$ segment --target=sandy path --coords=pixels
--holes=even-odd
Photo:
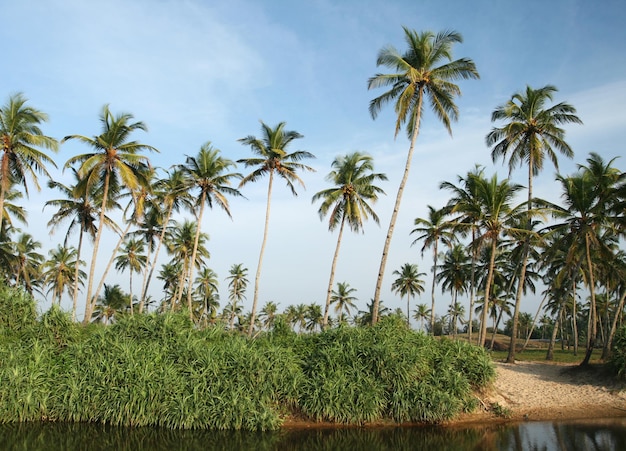
[[[530,362],[520,362],[509,364],[497,362],[496,366],[497,378],[492,388],[482,395],[483,406],[476,412],[462,417],[461,422],[476,420],[483,421],[487,418],[504,418],[495,414],[492,407],[496,404],[507,410],[509,420],[536,420],[575,419],[605,417],[626,416],[626,386],[618,382],[603,370],[596,367],[585,370],[577,366]]]

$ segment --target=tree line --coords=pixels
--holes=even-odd
[[[303,135],[286,129],[285,121],[273,126],[261,122],[261,135],[241,138],[240,143],[250,148],[253,156],[232,162],[208,141],[196,153],[167,169],[153,167],[148,156],[158,148],[137,141],[135,135],[148,127],[128,113],[114,114],[106,104],[100,113],[101,133],[95,136],[72,134],[58,140],[45,134],[41,128],[49,116],[29,105],[23,94],[14,94],[0,109],[0,135],[3,145],[0,155],[0,253],[5,280],[29,291],[48,291],[57,305],[65,293],[73,299],[72,316],[75,321],[80,292],[84,290],[85,324],[97,318],[108,323],[121,308],[131,315],[142,314],[153,301],[147,294],[154,277],[163,283],[165,295],[157,307],[163,312],[185,308],[197,323],[214,323],[218,315],[218,277],[208,266],[207,233],[201,229],[205,208],[217,206],[230,216],[229,198],[240,197],[244,186],[267,178],[267,199],[263,237],[254,281],[252,309],[242,323],[251,337],[277,309],[269,302],[259,310],[259,286],[268,233],[274,180],[279,177],[296,196],[298,186],[305,186],[300,174],[314,170],[305,162],[315,155],[289,147]],[[442,181],[440,188],[450,193],[449,203],[440,207],[428,206],[428,218],[415,218],[415,241],[433,252],[431,307],[419,306],[413,314],[416,319],[429,314],[430,331],[435,332],[435,291],[438,286],[452,295],[449,313],[453,335],[464,314],[458,295],[469,296],[467,331],[469,338],[477,325],[478,345],[486,345],[489,317],[502,319],[506,304],[513,307],[508,361],[514,362],[524,295],[534,291],[538,281],[545,285],[542,306],[555,320],[554,331],[570,329],[577,350],[579,337],[585,338],[585,365],[599,338],[606,353],[623,314],[624,300],[624,173],[593,152],[574,174],[557,176],[562,201],[558,204],[534,197],[533,182],[549,159],[558,170],[558,156],[573,157],[573,151],[565,139],[565,125],[582,123],[574,107],[566,102],[553,103],[556,87],[548,85],[536,89],[528,86],[494,109],[491,119],[494,125],[484,138],[494,160],[507,159],[510,172],[520,165],[528,168],[527,201],[516,203],[523,186],[485,173],[485,167],[475,167],[454,182]],[[457,81],[480,78],[474,62],[468,58],[453,59],[452,48],[463,40],[459,32],[418,32],[404,27],[406,50],[401,52],[389,45],[380,50],[376,63],[391,70],[368,79],[368,89],[389,88],[371,101],[369,109],[374,120],[387,104],[393,104],[396,115],[395,136],[405,128],[410,144],[383,248],[374,296],[360,321],[375,324],[385,312],[380,297],[387,259],[425,108],[429,107],[449,132],[459,113],[455,100],[461,93]],[[373,207],[383,191],[377,184],[388,177],[375,171],[373,157],[359,151],[336,157],[326,179],[332,186],[313,195],[321,219],[328,219],[329,231],[338,231],[324,307],[309,308],[310,324],[323,329],[346,321],[355,299],[353,290],[347,282],[334,283],[344,227],[360,233],[366,220],[380,221]],[[63,244],[50,251],[48,260],[37,252],[41,244],[18,228],[16,222],[26,223],[26,211],[19,203],[30,182],[38,189],[38,175],[48,177],[48,186],[61,194],[45,204],[55,210],[48,226],[53,230],[69,222]],[[221,315],[233,329],[248,287],[247,268],[235,263],[229,272],[229,303]],[[424,291],[422,276],[415,264],[407,263],[394,272],[393,290],[407,301],[406,320],[410,318],[410,299]],[[66,185],[51,179],[46,167],[57,165],[49,154],[69,140],[80,141],[89,151],[69,158],[62,167],[73,174],[74,183]],[[96,279],[96,261],[104,229],[112,230],[119,237],[101,279]],[[111,267],[129,274],[129,292],[105,283]],[[94,242],[88,266],[82,253],[84,237]],[[186,210],[194,219],[173,220],[175,214]],[[158,266],[161,252],[168,253],[168,263]],[[237,165],[252,169],[246,176],[237,171]],[[79,232],[76,245],[69,243],[74,232]],[[333,303],[338,319],[330,321]],[[139,289],[132,275],[140,275]],[[480,314],[476,325],[471,315]],[[123,216],[116,222],[112,214]]]

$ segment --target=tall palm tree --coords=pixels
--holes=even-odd
[[[85,263],[77,259],[78,254],[77,249],[72,247],[68,248],[57,244],[57,247],[49,251],[49,259],[44,262],[41,268],[44,282],[49,288],[48,292],[52,292],[53,296],[53,302],[60,306],[62,295],[67,291],[70,295],[70,289],[76,285],[82,284],[85,276],[84,271],[80,270],[80,266]],[[75,281],[74,279],[78,265],[79,280]]]
[[[469,228],[471,239],[470,246],[471,252],[471,264],[469,294],[468,327],[468,340],[472,341],[472,318],[474,307],[476,288],[476,266],[480,249],[479,243],[477,239],[477,224],[481,214],[481,208],[476,195],[476,185],[475,181],[479,179],[483,176],[484,168],[476,164],[474,170],[468,172],[466,177],[458,176],[459,186],[444,181],[440,185],[440,189],[447,189],[452,191],[453,195],[446,206],[451,214],[459,215],[452,222],[454,231],[466,235]]]
[[[304,137],[297,132],[285,130],[285,122],[281,122],[273,128],[261,122],[262,139],[251,135],[239,140],[242,144],[249,146],[256,157],[238,160],[237,163],[242,163],[247,167],[257,167],[253,171],[242,179],[239,186],[241,187],[250,182],[255,182],[267,174],[269,179],[268,186],[264,231],[256,274],[250,327],[248,333],[251,337],[255,321],[258,299],[260,276],[264,252],[267,240],[269,222],[271,199],[274,175],[278,176],[284,180],[294,196],[297,196],[293,182],[299,183],[304,188],[304,183],[297,174],[298,171],[314,171],[314,169],[300,162],[305,159],[314,158],[314,155],[307,151],[297,151],[288,153],[287,147],[295,140]]]
[[[192,255],[192,261],[195,261],[205,205],[211,209],[215,203],[231,217],[230,208],[226,195],[242,196],[238,190],[230,186],[232,179],[238,179],[242,177],[240,173],[228,172],[230,168],[235,166],[234,162],[221,156],[220,150],[213,147],[210,142],[206,142],[195,157],[187,156],[185,165],[179,166],[186,176],[189,189],[197,189],[198,193],[196,198],[197,218],[198,225]],[[193,274],[192,266],[188,283],[187,302],[191,314],[191,301]]]
[[[465,314],[465,308],[460,302],[455,301],[450,304],[447,311],[447,315],[450,319],[451,326],[453,338],[456,338],[457,330],[458,329],[457,324],[460,321],[462,325],[464,321],[463,319]]]
[[[28,196],[27,176],[32,179],[35,187],[39,190],[37,173],[50,177],[45,165],[50,164],[56,168],[54,161],[40,148],[51,150],[55,153],[58,149],[58,140],[43,134],[40,125],[48,120],[47,114],[27,105],[27,100],[21,92],[9,97],[7,103],[0,108],[0,139],[1,143],[0,160],[0,229],[4,220],[4,205],[7,194],[15,184],[23,185]]]
[[[451,306],[458,304],[458,295],[464,293],[468,287],[467,282],[470,275],[470,271],[469,258],[466,252],[465,247],[460,244],[456,244],[455,246],[446,252],[443,263],[439,267],[440,271],[437,277],[437,283],[441,283],[442,292],[449,290],[452,296]]]
[[[397,277],[392,284],[392,290],[397,293],[400,294],[401,298],[407,297],[407,326],[410,326],[410,299],[424,292],[424,283],[422,277],[426,275],[425,273],[420,273],[417,264],[406,263],[398,270],[396,270],[392,273]]]
[[[133,273],[140,273],[147,264],[147,258],[145,254],[145,246],[144,242],[134,238],[126,240],[120,252],[115,259],[115,268],[119,271],[124,271],[128,268],[130,273],[129,278],[129,297],[132,304],[133,297]],[[133,309],[131,303],[130,308],[131,316],[133,313]]]
[[[377,201],[379,193],[384,195],[384,191],[373,183],[378,180],[387,180],[386,174],[374,173],[373,158],[358,152],[354,152],[345,156],[335,158],[332,164],[333,169],[325,178],[336,186],[320,191],[313,196],[312,202],[322,199],[322,203],[318,211],[321,219],[330,212],[329,223],[329,230],[332,231],[339,227],[337,242],[332,262],[323,321],[323,328],[327,328],[330,306],[330,301],[338,256],[344,227],[346,220],[352,231],[357,232],[363,230],[363,222],[370,217],[378,224],[380,219],[368,203]]]
[[[368,89],[390,86],[390,90],[370,101],[369,110],[374,120],[384,105],[394,101],[397,116],[395,132],[396,138],[404,123],[410,140],[409,148],[403,176],[399,186],[393,211],[383,250],[380,269],[378,274],[374,299],[375,304],[373,322],[377,321],[377,305],[380,300],[380,292],[393,231],[395,227],[403,192],[407,182],[415,144],[420,128],[424,104],[429,103],[438,119],[442,122],[451,135],[451,122],[457,120],[458,108],[454,102],[455,97],[461,94],[460,88],[453,82],[463,79],[475,79],[479,78],[474,62],[467,58],[452,60],[452,48],[454,44],[462,42],[462,35],[453,31],[446,31],[435,34],[429,31],[419,33],[404,27],[405,39],[409,49],[402,54],[390,45],[380,50],[377,60],[377,66],[383,65],[396,71],[391,74],[377,74],[368,80]]]
[[[433,256],[431,298],[431,330],[434,334],[435,308],[435,290],[437,277],[438,245],[440,241],[450,247],[455,240],[455,236],[452,230],[451,223],[445,220],[448,214],[447,208],[437,209],[428,204],[428,218],[415,218],[414,223],[417,227],[412,230],[409,234],[421,234],[413,241],[412,246],[419,241],[424,241],[421,251],[422,256],[427,248],[433,247]]]
[[[170,221],[173,213],[179,211],[181,207],[192,209],[192,201],[186,186],[185,176],[182,170],[176,168],[168,172],[165,178],[160,179],[155,182],[153,192],[156,198],[155,204],[160,205],[160,211],[165,214],[164,218],[160,221],[160,233],[157,246],[154,253],[148,274],[144,283],[143,292],[140,304],[140,312],[145,297],[148,291],[153,274],[158,262],[159,253],[164,242]]]
[[[116,116],[111,112],[108,105],[104,105],[100,115],[100,119],[102,126],[102,133],[96,136],[71,135],[64,137],[63,142],[76,139],[92,148],[94,152],[77,155],[69,159],[65,164],[66,169],[75,164],[80,164],[78,171],[86,187],[86,192],[92,192],[93,187],[101,186],[102,198],[100,208],[99,226],[97,230],[89,273],[84,323],[88,323],[91,318],[95,302],[92,298],[98,251],[105,222],[105,216],[112,189],[122,186],[132,191],[149,186],[150,165],[148,157],[139,153],[143,151],[158,151],[154,147],[134,141],[130,141],[131,134],[136,131],[147,131],[146,125],[142,122],[133,122],[133,116],[128,113],[122,113]]]
[[[493,128],[486,138],[487,146],[493,146],[492,158],[495,162],[499,157],[506,158],[509,153],[509,175],[517,165],[526,163],[528,167],[528,190],[527,219],[529,226],[532,220],[531,216],[533,193],[532,189],[533,177],[543,169],[544,160],[547,156],[558,170],[556,150],[570,159],[573,155],[573,151],[564,139],[566,131],[560,126],[572,123],[583,123],[576,115],[575,107],[563,102],[547,107],[546,103],[552,100],[553,94],[557,90],[554,86],[548,85],[542,88],[534,89],[527,85],[525,92],[518,92],[506,103],[497,107],[492,114],[492,121],[506,121],[502,127]],[[525,243],[513,317],[513,330],[506,363],[515,363],[516,338],[527,264],[529,243],[527,238]]]
[[[234,316],[237,309],[236,307],[246,298],[245,293],[249,282],[247,276],[249,270],[240,263],[238,264],[233,264],[229,271],[229,276],[225,278],[228,280],[229,296],[229,300],[231,304],[231,313],[230,322],[231,330],[233,327]]]
[[[490,245],[489,254],[488,272],[485,287],[484,299],[489,300],[494,276],[495,262],[499,240],[507,228],[507,223],[518,214],[518,208],[514,208],[511,204],[522,185],[512,184],[507,178],[499,182],[496,174],[490,180],[481,176],[475,178],[476,188],[476,195],[481,207],[481,214],[478,223],[480,236],[476,238],[482,243]],[[479,337],[479,346],[484,347],[486,336],[486,331],[488,316],[488,308],[482,310],[481,330]]]
[[[358,299],[352,294],[358,290],[349,286],[348,282],[341,282],[337,284],[337,289],[332,291],[331,303],[336,305],[334,309],[338,316],[340,323],[344,323],[350,313],[351,309],[355,308],[355,301]]]

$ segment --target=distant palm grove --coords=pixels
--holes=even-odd
[[[600,348],[607,359],[614,339],[623,321],[626,296],[626,255],[623,249],[625,230],[626,175],[613,159],[607,161],[597,153],[588,153],[575,173],[556,176],[561,202],[554,203],[533,196],[533,183],[548,163],[558,170],[558,159],[574,157],[564,126],[583,126],[574,106],[558,99],[556,86],[522,87],[492,112],[493,129],[485,131],[485,141],[494,162],[505,161],[511,172],[520,166],[529,173],[524,187],[479,166],[469,168],[454,180],[441,182],[440,188],[450,196],[446,205],[428,206],[428,217],[414,219],[413,244],[432,259],[430,303],[415,304],[415,297],[424,293],[427,274],[412,262],[387,270],[387,259],[423,116],[429,109],[450,133],[460,114],[454,100],[462,93],[456,82],[480,78],[472,59],[451,57],[453,46],[463,41],[458,32],[418,32],[405,28],[406,51],[387,46],[378,53],[377,64],[389,70],[368,79],[368,90],[386,89],[371,100],[370,112],[373,119],[390,103],[397,116],[395,136],[405,129],[409,142],[406,164],[398,187],[371,300],[365,308],[359,309],[354,287],[335,276],[344,231],[362,232],[365,221],[380,222],[375,203],[384,193],[379,185],[388,175],[376,172],[373,158],[362,151],[336,156],[326,178],[329,186],[313,195],[312,204],[337,237],[325,299],[321,303],[289,305],[280,312],[275,302],[264,300],[261,286],[263,257],[268,241],[272,194],[285,183],[294,197],[303,184],[314,154],[293,148],[302,135],[282,122],[274,125],[261,122],[260,134],[246,136],[238,141],[252,152],[249,158],[230,161],[209,140],[169,168],[152,167],[149,156],[159,148],[141,142],[148,126],[128,113],[115,113],[105,104],[100,115],[101,133],[93,137],[75,134],[54,138],[44,133],[48,115],[33,106],[23,93],[11,94],[0,108],[0,268],[6,290],[17,288],[49,296],[55,310],[64,297],[71,299],[70,322],[77,323],[77,311],[84,311],[83,325],[125,334],[132,321],[155,321],[161,334],[186,316],[195,330],[213,338],[226,334],[267,340],[278,330],[319,341],[348,328],[365,329],[382,321],[412,330],[411,319],[420,331],[455,339],[466,338],[481,347],[493,348],[498,330],[510,336],[508,362],[512,362],[530,337],[549,341],[548,360],[557,341],[581,356],[582,365],[588,364],[593,350]],[[209,208],[231,216],[229,199],[242,196],[246,185],[268,183],[264,231],[256,268],[234,261],[228,274],[217,275],[209,266],[208,232],[203,221]],[[30,189],[39,189],[43,180],[58,195],[44,204],[53,215],[47,227],[63,236],[58,245],[43,256],[40,241],[28,233],[25,203]],[[57,163],[52,156],[65,141],[80,141],[86,152]],[[407,305],[392,312],[379,300],[385,282]],[[68,185],[52,179],[47,169],[59,166],[73,177]],[[531,294],[542,298],[539,311],[524,312],[524,297]],[[128,285],[107,283],[113,270],[128,275]],[[438,293],[446,293],[447,315],[436,315]],[[108,265],[97,272],[96,259],[103,252],[109,253]],[[158,283],[165,293],[163,299],[153,299],[148,293]],[[371,406],[373,414],[356,422],[375,419],[388,405]],[[117,242],[102,246],[103,231],[113,232]],[[229,299],[219,299],[219,283],[227,283]],[[285,371],[295,371],[288,360],[274,356]],[[262,428],[274,426],[272,415],[261,418]],[[336,418],[321,411],[310,415],[319,419]],[[241,308],[251,292],[252,310]],[[83,251],[86,240],[92,244],[90,255]],[[102,340],[116,340],[101,330]],[[300,346],[310,351],[311,342],[303,341]],[[211,259],[225,259],[229,256],[211,254]],[[457,406],[465,408],[465,393]],[[307,402],[320,402],[313,393]],[[313,413],[323,406],[308,406]],[[182,419],[171,423],[186,426]],[[247,349],[242,358],[255,351]]]

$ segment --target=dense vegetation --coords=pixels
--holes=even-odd
[[[371,328],[342,327],[315,334],[298,335],[277,323],[274,331],[253,339],[215,327],[198,329],[185,314],[177,313],[125,316],[111,326],[94,324],[86,328],[74,322],[55,306],[37,319],[34,299],[18,290],[0,286],[0,422],[35,421],[95,422],[115,425],[138,426],[153,425],[173,428],[267,430],[278,428],[286,416],[352,425],[376,422],[440,422],[475,407],[474,389],[485,386],[495,375],[488,356],[482,349],[459,341],[438,340],[410,330],[401,319],[390,317]]]

